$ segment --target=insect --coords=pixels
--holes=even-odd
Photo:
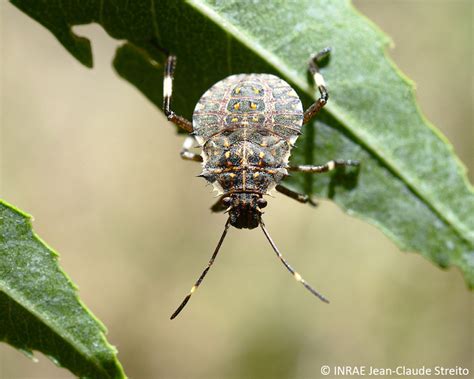
[[[251,229],[260,226],[275,253],[289,272],[309,291],[324,302],[329,301],[309,285],[285,260],[269,234],[262,219],[262,209],[267,206],[267,201],[262,197],[274,189],[302,203],[316,204],[307,195],[296,192],[279,183],[292,171],[311,173],[321,173],[345,166],[357,166],[359,162],[351,160],[333,160],[318,166],[308,165],[290,166],[289,159],[291,150],[301,132],[302,125],[307,124],[324,106],[328,100],[328,93],[325,82],[318,66],[319,60],[330,52],[329,47],[310,57],[309,68],[321,96],[304,112],[299,97],[289,84],[274,75],[266,74],[247,74],[233,75],[221,80],[204,93],[195,108],[192,122],[174,113],[171,109],[172,86],[177,57],[169,55],[165,65],[163,94],[164,100],[163,110],[169,120],[190,134],[185,140],[181,153],[183,159],[202,162],[201,176],[211,183],[220,195],[219,200],[210,208],[215,212],[225,211],[229,216],[225,224],[224,230],[207,266],[182,302],[170,318],[173,319],[181,312],[208,272],[214,262],[230,226]],[[190,149],[197,143],[202,149],[201,154],[193,153]]]

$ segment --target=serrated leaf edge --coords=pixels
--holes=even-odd
[[[27,312],[31,314],[42,323],[48,326],[52,331],[66,340],[71,345],[81,349],[78,349],[85,358],[90,361],[101,371],[108,375],[106,369],[100,363],[96,357],[88,355],[84,344],[79,342],[75,342],[68,333],[62,333],[58,331],[56,323],[43,319],[39,313],[35,311],[34,305],[29,302],[21,293],[4,288],[1,288],[1,291],[8,295],[12,300],[24,308]],[[114,358],[117,368],[120,370],[121,378],[126,378],[125,374],[121,365],[117,358],[117,350],[114,345],[109,344],[105,336],[107,330],[105,326],[85,305],[78,296],[77,287],[72,281],[70,277],[59,267],[60,270],[66,279],[68,284],[74,289],[74,295],[79,304],[92,320],[97,323],[100,331],[100,336],[104,344],[110,351],[114,353]],[[51,253],[59,266],[58,260],[59,254],[41,239],[34,231],[32,225],[33,217],[5,201],[0,198],[0,205],[4,205],[21,216],[25,218],[33,237]],[[28,351],[29,350],[21,349],[20,350]],[[33,359],[33,355],[29,356]]]
[[[359,139],[360,143],[375,156],[385,163],[410,189],[414,193],[456,232],[464,240],[474,244],[474,231],[472,231],[448,209],[441,205],[437,199],[420,192],[410,178],[405,175],[399,170],[391,157],[375,148],[374,140],[369,134],[362,132],[363,128],[358,128],[356,122],[332,101],[326,107],[330,114],[338,121],[352,134]],[[226,32],[230,33],[241,43],[256,54],[273,65],[276,71],[281,72],[283,76],[289,79],[311,98],[315,98],[315,91],[308,83],[301,80],[295,70],[291,70],[284,62],[257,42],[250,44],[246,41],[255,38],[227,21],[211,8],[199,0],[192,0],[187,2],[199,12],[212,20]],[[391,44],[390,39],[384,38],[385,35],[378,27],[374,28],[374,23],[370,22],[370,27],[383,39],[383,56],[388,61],[395,72],[405,83],[409,87],[411,96],[416,107],[417,113],[429,128],[447,145],[450,152],[454,151],[452,146],[444,135],[431,124],[422,113],[416,101],[414,86],[412,81],[401,72],[393,61],[387,54],[387,47]],[[458,167],[458,171],[470,192],[474,195],[474,190],[467,179],[465,167],[455,154],[452,154]],[[346,0],[346,5],[359,16],[360,14],[352,4],[350,0]],[[356,125],[349,128],[345,125]],[[436,200],[431,203],[427,200]]]

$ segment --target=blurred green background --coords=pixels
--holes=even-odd
[[[108,340],[118,347],[120,360],[131,378],[318,378],[321,365],[359,365],[383,367],[460,366],[473,370],[473,297],[456,268],[444,272],[417,254],[400,252],[390,240],[374,227],[343,214],[334,204],[324,200],[316,211],[280,195],[270,201],[265,222],[283,253],[309,282],[332,300],[329,306],[314,299],[287,273],[275,257],[261,232],[231,230],[216,264],[183,313],[174,322],[168,319],[205,265],[221,233],[226,216],[210,214],[213,194],[198,175],[200,165],[180,160],[179,153],[183,138],[137,90],[116,76],[110,64],[117,44],[96,24],[75,28],[77,33],[91,38],[96,66],[91,71],[82,66],[44,28],[3,0],[1,4],[1,197],[35,216],[34,230],[61,254],[61,265],[79,287],[81,298],[108,327]],[[470,1],[357,1],[356,6],[392,37],[397,46],[387,52],[418,87],[417,96],[424,113],[448,138],[474,178],[474,131],[472,113],[473,19],[474,4]],[[0,344],[0,378],[71,378],[70,374],[37,352],[37,364],[5,344]]]

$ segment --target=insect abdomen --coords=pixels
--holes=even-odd
[[[285,139],[295,141],[300,132],[303,120],[303,114],[302,105],[295,91],[283,80],[275,76],[267,74],[242,74],[230,76],[215,84],[205,92],[197,104],[193,116],[193,132],[198,142],[202,145],[211,137],[225,129],[232,128],[251,128],[266,129]]]

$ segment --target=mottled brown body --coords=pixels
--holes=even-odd
[[[214,262],[231,225],[237,228],[253,228],[260,226],[277,257],[296,280],[315,296],[325,302],[329,301],[307,283],[285,260],[270,236],[262,219],[262,210],[268,203],[263,197],[273,189],[302,203],[317,204],[307,195],[296,192],[280,183],[288,173],[288,170],[309,173],[320,173],[327,172],[339,167],[358,166],[359,162],[351,160],[332,160],[322,165],[304,165],[288,166],[291,149],[300,133],[302,125],[312,120],[326,104],[329,96],[324,79],[319,70],[318,61],[329,53],[330,49],[326,48],[311,56],[307,66],[321,95],[304,113],[300,101],[295,91],[283,79],[267,74],[250,74],[232,75],[217,83],[204,93],[194,110],[192,122],[177,114],[171,109],[172,85],[176,61],[176,57],[172,55],[168,56],[165,64],[163,88],[163,109],[168,119],[183,130],[192,134],[184,142],[181,154],[183,159],[202,163],[203,169],[201,175],[212,184],[222,197],[210,208],[214,213],[226,210],[229,215],[220,239],[206,267],[187,295],[170,318],[175,318],[186,305],[203,280]],[[192,151],[196,139],[202,149],[201,156]]]
[[[290,151],[300,132],[303,120],[303,112],[302,105],[295,91],[282,79],[268,74],[244,74],[231,76],[217,83],[202,96],[195,109],[193,116],[193,134],[202,148],[203,167],[202,176],[214,185],[219,194],[232,197],[234,205],[240,207],[239,216],[241,220],[234,225],[238,227],[250,228],[258,226],[258,222],[252,222],[254,217],[248,213],[256,209],[256,201],[263,195],[267,194],[288,174],[287,170]]]

